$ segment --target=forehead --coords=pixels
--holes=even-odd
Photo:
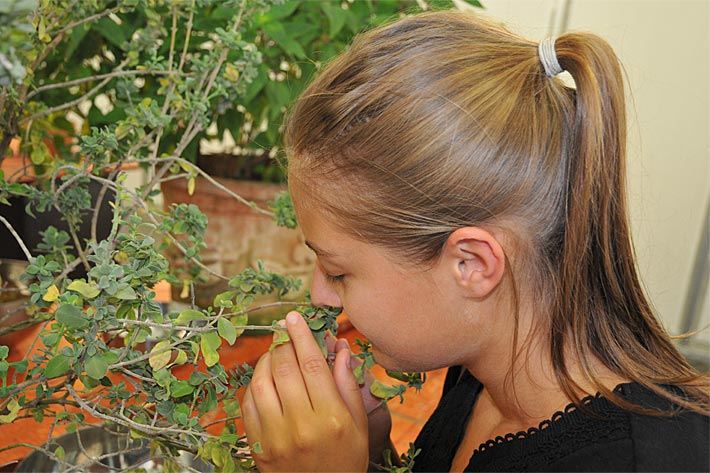
[[[331,258],[332,261],[361,260],[366,259],[373,255],[374,247],[354,238],[332,222],[335,217],[322,206],[308,191],[308,187],[300,183],[295,185],[290,181],[289,189],[293,202],[299,228],[303,235],[307,245],[319,256]]]

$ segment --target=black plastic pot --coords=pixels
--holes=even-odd
[[[69,231],[69,226],[58,211],[54,207],[42,213],[32,208],[35,218],[25,212],[27,199],[13,196],[10,200],[10,206],[0,204],[0,214],[7,219],[22,239],[33,256],[39,254],[36,249],[42,238],[41,232],[45,231],[48,227],[53,226],[60,230]],[[107,237],[110,233],[112,216],[113,212],[109,204],[115,197],[115,192],[109,188],[104,196],[99,212],[97,224],[97,237],[99,241]],[[5,225],[0,225],[0,258],[27,260],[16,240]],[[81,214],[81,221],[77,234],[82,245],[86,245],[86,241],[91,238],[91,222],[93,214],[93,210],[87,210]],[[93,208],[97,201],[102,187],[101,183],[92,180],[89,185]],[[78,278],[87,276],[84,267],[80,266],[70,274],[70,278]]]

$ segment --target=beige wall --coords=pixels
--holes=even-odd
[[[629,100],[629,191],[632,227],[642,278],[654,304],[668,330],[676,334],[681,326],[681,317],[694,259],[698,248],[705,209],[710,199],[710,73],[710,2],[706,0],[665,1],[617,0],[570,0],[567,30],[587,30],[603,36],[614,48],[626,69],[634,101]],[[566,2],[561,0],[483,0],[488,15],[498,18],[515,30],[533,39],[541,39],[565,26],[561,13]],[[710,323],[708,303],[704,307],[704,324]],[[710,329],[701,336],[710,340]]]

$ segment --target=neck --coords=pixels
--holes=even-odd
[[[495,318],[500,326],[489,332],[490,343],[484,345],[464,363],[465,368],[484,385],[479,398],[491,411],[487,414],[503,425],[513,425],[521,427],[533,426],[560,410],[571,401],[564,393],[556,378],[549,351],[549,344],[544,330],[532,331],[532,324],[535,314],[521,303],[519,316],[520,324],[517,349],[520,354],[514,367],[512,363],[513,331],[512,323],[515,319],[512,313],[504,316],[498,312]],[[598,392],[596,385],[584,376],[579,360],[573,352],[568,350],[565,358],[570,378],[582,388],[575,393],[580,397]],[[599,381],[609,389],[626,380],[614,374],[598,360],[592,359],[592,366]]]

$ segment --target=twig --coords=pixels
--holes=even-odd
[[[157,383],[154,379],[145,377],[125,368],[121,368],[121,371],[127,375],[134,377],[148,383],[153,384],[157,384]]]
[[[192,0],[191,5],[189,9],[189,15],[186,29],[185,42],[184,42],[180,60],[178,67],[178,71],[182,71],[187,55],[188,46],[190,42],[194,16],[195,8],[195,0]]]
[[[45,116],[50,115],[55,112],[71,108],[90,98],[101,90],[107,83],[111,81],[112,77],[106,77],[98,84],[83,95],[74,100],[35,113],[22,119],[21,122],[32,120]],[[127,58],[116,67],[116,71],[120,71],[128,62]]]
[[[138,423],[124,416],[113,416],[107,415],[101,412],[94,406],[89,405],[85,400],[81,398],[70,384],[65,384],[66,389],[70,395],[81,407],[92,415],[103,420],[112,422],[152,435],[169,433],[191,435],[203,438],[207,440],[210,436],[201,432],[165,427],[152,427],[148,425]]]
[[[117,190],[121,190],[133,197],[134,201],[142,207],[146,212],[146,216],[154,225],[159,226],[159,221],[152,215],[152,211],[142,199],[132,190],[125,188],[120,189],[115,183],[106,179],[91,174],[87,174],[88,178],[104,183],[108,182],[111,187]],[[168,232],[166,235],[171,241],[182,253],[196,264],[212,275],[223,280],[229,280],[230,278],[213,270],[197,259],[187,255],[188,252],[172,234]],[[116,222],[114,218],[114,227]]]
[[[52,36],[61,34],[65,32],[83,24],[101,19],[101,18],[112,14],[120,10],[121,6],[120,5],[115,7],[90,16],[74,22],[69,24],[55,32],[53,31],[46,33],[51,36]]]
[[[167,168],[173,162],[182,163],[188,165],[196,171],[202,177],[220,190],[241,203],[255,210],[256,212],[270,217],[274,216],[273,212],[261,208],[253,202],[249,201],[243,197],[235,193],[223,185],[203,170],[186,159],[178,157],[176,153],[176,155],[159,159],[159,161],[166,161]],[[151,162],[151,157],[146,159],[138,159],[127,161],[127,163],[134,162],[138,163]]]
[[[47,84],[36,88],[27,95],[27,100],[45,91],[60,88],[67,88],[85,83],[108,78],[117,78],[129,76],[158,75],[156,76],[171,75],[178,75],[187,76],[192,74],[178,71],[146,70],[136,69],[138,70],[114,71],[109,73],[99,74],[87,77],[80,78],[63,82]]]
[[[97,201],[95,205],[92,217],[91,226],[91,238],[94,243],[98,243],[97,236],[97,231],[98,219],[103,200],[108,189],[108,185],[104,183],[97,197]],[[109,175],[108,179],[112,180],[119,171],[121,166],[117,166]],[[118,205],[117,201],[115,205]]]
[[[236,416],[230,416],[212,421],[208,423],[203,425],[203,428],[207,428],[213,425],[217,424],[231,420],[237,419],[243,417],[239,415],[234,415]]]
[[[7,220],[6,218],[0,215],[0,220],[7,228],[16,240],[24,253],[28,261],[31,261],[33,258],[30,252],[25,244],[22,239],[12,226]]]

